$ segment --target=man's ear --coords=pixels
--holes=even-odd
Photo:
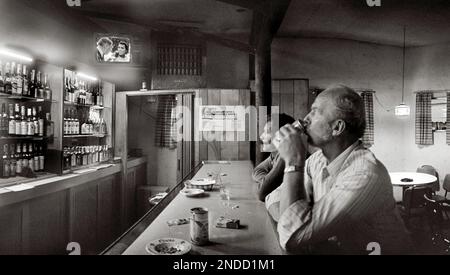
[[[344,131],[346,127],[346,124],[344,120],[340,119],[337,119],[333,124],[333,130],[332,134],[333,136],[337,136],[341,135]]]

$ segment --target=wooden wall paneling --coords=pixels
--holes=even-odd
[[[115,125],[114,138],[114,157],[120,157],[122,161],[122,170],[120,188],[120,204],[121,206],[119,214],[121,221],[121,226],[122,230],[126,230],[125,205],[125,189],[127,177],[127,159],[128,147],[127,134],[123,134],[128,132],[128,99],[127,94],[123,92],[118,92],[120,93],[115,93],[115,113],[120,114],[116,116],[114,121]]]
[[[302,119],[306,116],[309,111],[308,98],[309,85],[308,80],[304,79],[300,79],[302,80],[294,80],[294,118],[297,119]]]
[[[272,106],[276,106],[280,107],[280,81],[278,80],[272,80]]]
[[[99,181],[97,185],[98,198],[97,203],[97,250],[102,251],[113,241],[117,234],[117,230],[120,221],[117,216],[118,210],[118,199],[116,195],[118,190],[116,184],[116,176],[112,174],[112,176],[104,178]]]
[[[285,113],[291,116],[294,116],[294,95],[293,91],[294,81],[292,80],[280,80],[280,113]]]
[[[224,140],[221,144],[221,160],[238,160],[239,153],[239,149],[237,139],[237,131],[224,131],[223,134]],[[226,106],[237,106],[239,103],[239,94],[240,96],[239,90],[224,89],[220,90],[221,98],[221,105]]]
[[[200,141],[199,142],[199,161],[208,160],[208,143],[205,139],[207,133],[200,132],[199,126],[198,128],[199,133],[198,131]],[[203,105],[207,105],[208,103],[208,90],[202,88],[199,92],[199,99],[201,99],[201,104]],[[196,114],[197,116],[196,125],[200,126],[199,123],[198,111]]]
[[[22,252],[22,205],[18,204],[4,207],[0,208],[0,255],[20,255]]]
[[[66,247],[69,242],[68,235],[68,224],[69,226],[67,207],[68,207],[67,198],[68,191],[61,191],[31,200],[27,202],[23,203],[24,208],[23,225],[24,223],[23,238],[23,254],[44,255],[48,254],[57,255],[62,255],[67,254]]]
[[[103,94],[104,98],[104,106],[105,108],[101,111],[103,115],[106,125],[110,125],[113,126],[113,102],[115,91],[115,85],[111,83],[104,81],[102,81]],[[106,144],[113,146],[114,146],[113,141],[112,130],[114,129],[107,129]]]
[[[223,139],[223,132],[210,132],[206,134],[209,135],[210,141],[208,141],[208,159],[211,160],[220,160],[221,158],[221,143]],[[221,97],[220,90],[214,89],[208,89],[208,104],[206,105],[221,105]]]
[[[137,200],[136,191],[136,169],[134,166],[133,168],[129,168],[127,172],[127,184],[125,188],[125,196],[126,224],[126,228],[128,228],[135,222],[136,216],[136,204]]]
[[[98,253],[96,242],[97,240],[97,200],[98,196],[97,189],[97,182],[95,181],[70,189],[69,194],[70,220],[69,242],[78,242],[81,247],[81,255],[90,255]]]
[[[250,116],[246,115],[245,122],[245,132],[238,132],[238,151],[239,149],[238,158],[240,160],[250,160],[250,143],[249,138],[250,120]],[[248,108],[250,105],[250,90],[246,90],[242,89],[240,90],[239,91],[239,105],[244,106],[242,107]]]

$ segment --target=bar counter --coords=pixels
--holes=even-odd
[[[175,219],[190,217],[190,209],[196,207],[206,207],[209,211],[209,236],[210,244],[203,246],[192,245],[191,255],[235,255],[239,254],[272,255],[282,254],[272,222],[263,203],[256,199],[256,185],[251,177],[253,167],[249,161],[233,161],[229,162],[205,163],[195,175],[193,179],[208,177],[208,173],[219,171],[227,175],[222,176],[222,182],[230,184],[231,198],[228,208],[219,197],[219,190],[215,189],[207,192],[206,196],[198,197],[186,197],[179,193],[145,230],[135,240],[122,254],[127,255],[134,255],[147,254],[145,247],[149,242],[160,238],[169,237],[190,240],[189,229],[189,224],[168,227],[167,221]],[[235,229],[217,228],[214,221],[221,216],[240,220],[241,228]],[[138,223],[135,227],[143,226]],[[179,186],[177,192],[183,187]]]
[[[25,184],[29,189],[15,192],[5,188],[0,188],[0,255],[9,254],[68,254],[67,245],[72,242],[80,243],[82,255],[99,253],[125,231],[136,219],[136,208],[134,200],[136,196],[136,186],[142,184],[139,180],[145,180],[145,175],[141,175],[146,168],[146,157],[129,159],[127,169],[128,181],[124,182],[122,178],[123,166],[120,160],[110,164],[104,164],[61,176],[56,175],[33,181],[28,180]]]

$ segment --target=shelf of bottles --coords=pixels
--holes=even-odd
[[[1,108],[0,119],[0,152],[1,156],[0,175],[0,185],[14,181],[14,179],[24,178],[33,178],[47,171],[46,158],[48,143],[53,142],[54,134],[54,124],[51,117],[52,104],[56,102],[52,98],[52,92],[49,79],[52,75],[43,71],[34,64],[22,64],[16,60],[4,59],[0,61],[0,104]]]
[[[64,90],[63,97],[64,101],[63,130],[63,167],[64,173],[70,171],[95,165],[108,161],[112,158],[111,154],[112,150],[111,146],[107,141],[109,127],[104,118],[104,110],[111,107],[104,106],[104,98],[102,88],[102,81],[96,80],[88,80],[80,78],[73,71],[65,70],[64,79]]]

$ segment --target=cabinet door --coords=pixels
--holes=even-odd
[[[67,210],[67,192],[64,191],[40,197],[24,204],[24,210],[23,221],[24,225],[23,236],[23,242],[24,254],[30,254],[34,255],[45,254],[67,254],[66,249],[68,242],[68,229]]]
[[[143,164],[136,167],[136,169],[135,180],[136,178],[136,188],[142,185],[146,185],[147,175],[147,169],[146,164]]]
[[[0,255],[16,255],[21,254],[22,218],[22,209],[21,205],[15,205],[13,206],[4,207],[0,209]]]
[[[96,246],[97,234],[97,186],[96,182],[91,182],[75,188],[71,189],[69,197],[70,205],[70,242],[78,242],[81,247],[81,255],[87,255],[98,253]]]
[[[125,189],[125,214],[126,228],[128,228],[135,222],[136,216],[136,205],[137,201],[136,194],[136,168],[129,168],[127,172],[127,183],[124,189]]]
[[[117,178],[116,176],[112,176],[105,178],[98,182],[98,192],[97,225],[97,235],[98,237],[97,242],[99,251],[103,250],[117,237],[118,233],[120,218],[119,211]]]

